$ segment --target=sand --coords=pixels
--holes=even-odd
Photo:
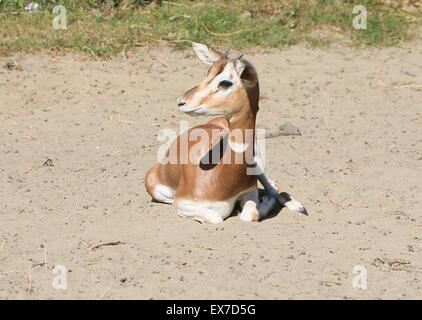
[[[310,214],[306,216],[284,209],[276,216],[259,223],[244,223],[235,215],[219,225],[203,225],[177,216],[173,206],[151,202],[143,184],[144,172],[155,163],[157,148],[162,144],[155,138],[161,129],[178,129],[180,120],[188,121],[191,126],[204,122],[210,118],[193,118],[176,111],[176,98],[203,78],[207,68],[190,51],[180,52],[165,47],[140,51],[106,61],[88,61],[80,56],[18,55],[0,60],[0,299],[380,299],[422,299],[422,47],[414,45],[408,48],[376,49],[355,49],[335,46],[325,49],[313,49],[297,46],[284,50],[245,52],[258,69],[262,93],[257,127],[273,131],[286,121],[300,128],[302,136],[279,136],[266,140],[266,164],[269,176],[306,206]],[[67,270],[67,289],[58,289],[53,268],[58,265]],[[353,287],[354,276],[363,276],[366,270],[367,287],[362,281]],[[16,61],[19,67],[3,68],[8,61]]]

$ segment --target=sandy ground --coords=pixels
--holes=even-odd
[[[246,53],[259,70],[262,92],[261,109],[258,115],[258,127],[272,131],[287,121],[301,128],[302,135],[266,139],[266,163],[269,175],[306,206],[310,213],[308,217],[284,209],[275,217],[259,223],[244,223],[235,215],[220,225],[203,225],[178,217],[173,206],[151,203],[142,183],[145,172],[155,161],[158,131],[165,128],[179,129],[179,120],[187,120],[191,126],[208,120],[178,113],[175,106],[176,97],[203,79],[206,68],[191,52],[176,52],[166,48],[139,52],[107,62],[87,61],[77,56],[53,57],[42,55],[0,58],[0,299],[121,299],[207,299],[291,299],[313,299],[422,298],[422,92],[415,87],[399,87],[406,84],[422,85],[422,47],[362,50],[339,47],[313,50],[297,46],[283,51]],[[56,276],[52,271],[57,264],[67,268],[67,290],[56,290],[52,284]],[[367,274],[367,290],[352,287],[355,265],[365,266]],[[23,70],[8,70],[3,67],[7,61],[16,61]],[[92,249],[95,245],[121,241],[118,245]],[[54,166],[42,166],[50,158]]]

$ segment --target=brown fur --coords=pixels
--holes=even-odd
[[[145,186],[150,195],[154,198],[154,188],[158,185],[163,185],[169,187],[175,191],[175,199],[179,198],[196,200],[223,201],[232,198],[249,189],[257,187],[257,180],[256,176],[245,174],[249,165],[245,161],[241,164],[230,164],[220,163],[214,166],[204,167],[200,162],[203,156],[217,144],[221,143],[221,139],[214,139],[205,144],[201,143],[201,154],[190,159],[188,164],[157,164],[146,173],[145,180]],[[246,61],[241,60],[246,66],[242,74],[244,81],[244,88],[235,93],[230,102],[224,106],[234,117],[228,121],[225,117],[218,117],[205,124],[191,129],[177,138],[168,149],[176,148],[180,151],[179,145],[182,136],[194,134],[196,129],[204,129],[211,138],[213,129],[225,132],[235,129],[255,129],[256,114],[258,110],[259,86],[255,69]],[[202,83],[186,92],[183,99],[190,100],[197,90],[201,90],[217,75],[222,71],[229,61],[221,56],[219,60],[214,63],[209,70],[206,78]],[[248,142],[248,147],[242,156],[244,160],[253,156],[254,140]],[[227,147],[225,157],[230,153],[231,159],[235,159],[236,153]],[[198,142],[189,141],[189,150]],[[213,99],[212,95],[207,97],[203,100]]]

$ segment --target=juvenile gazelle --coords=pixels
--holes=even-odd
[[[178,101],[178,110],[191,115],[203,115],[220,116],[203,125],[192,128],[177,138],[170,146],[166,156],[173,154],[176,160],[165,163],[159,162],[147,172],[145,178],[146,189],[155,201],[166,203],[174,203],[178,214],[205,223],[219,223],[231,215],[236,202],[239,202],[241,209],[240,219],[244,221],[258,221],[267,215],[277,200],[292,210],[307,213],[302,205],[285,193],[279,194],[263,173],[259,174],[250,174],[258,162],[255,153],[255,128],[256,116],[259,109],[259,86],[257,72],[251,64],[240,56],[230,59],[227,52],[223,54],[203,44],[193,43],[193,49],[202,61],[210,65],[206,78],[196,86],[185,93]],[[267,194],[260,202],[258,196],[257,179],[263,184]],[[186,148],[182,147],[183,141],[187,143]],[[198,139],[204,136],[208,139]],[[184,153],[188,153],[187,158]]]

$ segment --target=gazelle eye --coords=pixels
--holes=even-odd
[[[225,88],[226,89],[232,86],[233,84],[233,83],[227,80],[224,80],[219,83],[219,87]]]

